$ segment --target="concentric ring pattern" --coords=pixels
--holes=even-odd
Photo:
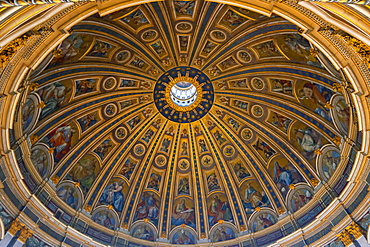
[[[190,67],[181,67],[173,68],[160,77],[159,81],[156,83],[154,91],[154,100],[158,111],[166,118],[175,122],[182,123],[189,123],[200,119],[208,113],[212,106],[214,101],[214,91],[212,83],[206,75],[197,69]],[[179,92],[180,99],[173,95],[173,87],[184,82],[191,85],[195,88],[195,92],[188,98],[186,95],[182,96]]]
[[[30,142],[20,148],[26,161],[20,164],[27,185],[33,192],[37,187],[39,199],[64,223],[103,243],[111,245],[115,231],[122,232],[132,244],[150,241],[165,241],[175,244],[194,244],[204,242],[218,242],[238,238],[242,241],[254,241],[263,246],[264,237],[254,238],[252,234],[260,231],[271,232],[270,237],[278,239],[309,223],[327,204],[316,196],[323,184],[328,183],[339,193],[343,189],[347,165],[354,161],[349,148],[342,150],[340,144],[343,137],[356,141],[353,111],[348,105],[350,98],[334,90],[342,78],[326,58],[298,33],[296,26],[278,16],[269,17],[240,8],[206,1],[164,1],[131,7],[104,16],[94,15],[73,26],[72,33],[51,53],[31,76],[34,87],[24,95],[26,99],[16,127]],[[195,107],[184,111],[168,104],[171,82],[182,76],[194,79],[199,93]]]

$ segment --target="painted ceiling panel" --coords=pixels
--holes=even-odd
[[[330,181],[334,184],[346,166],[350,149],[341,150],[340,141],[354,134],[354,113],[341,93],[333,90],[333,86],[343,80],[326,57],[300,35],[296,26],[278,16],[265,16],[242,8],[203,1],[163,1],[131,7],[101,17],[97,14],[89,17],[72,27],[72,32],[44,61],[30,78],[38,87],[28,92],[17,127],[31,141],[22,147],[22,153],[27,154],[24,166],[29,170],[31,183],[40,184],[46,180],[44,188],[50,198],[49,203],[78,219],[77,212],[83,212],[83,222],[88,218],[91,229],[86,234],[94,237],[99,232],[108,239],[117,231],[122,233],[134,243],[139,239],[149,241],[165,240],[173,244],[195,244],[203,241],[220,242],[261,231],[273,231],[277,239],[283,236],[279,227],[283,224],[308,224],[324,207],[314,198],[319,184]],[[181,85],[193,85],[196,91],[194,102],[182,107],[171,98],[171,87]],[[287,215],[296,214],[301,218],[304,211],[312,208],[312,215],[294,221]],[[185,90],[178,86],[178,95],[186,95]],[[256,238],[256,242],[263,245],[265,240]]]

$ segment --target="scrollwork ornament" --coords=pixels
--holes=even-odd
[[[348,246],[352,244],[353,242],[350,234],[347,230],[343,230],[340,234],[337,235],[338,239],[343,242],[345,246]]]
[[[343,33],[342,36],[349,46],[352,47],[353,50],[360,55],[363,61],[367,64],[368,68],[370,68],[370,47],[366,44],[360,40],[346,33]]]
[[[4,68],[6,65],[12,58],[16,52],[24,46],[31,37],[31,35],[25,34],[8,43],[0,52],[0,68]]]
[[[343,84],[342,86],[340,83],[334,83],[332,87],[334,91],[342,93],[344,90]]]
[[[348,227],[347,225],[346,230],[356,238],[354,239],[357,239],[364,235],[362,234],[364,233],[360,226],[355,222],[352,222]]]
[[[17,218],[13,220],[8,231],[10,234],[14,236],[20,229],[24,227],[24,224]]]
[[[21,228],[20,234],[18,238],[19,241],[23,243],[25,243],[26,242],[28,238],[32,236],[33,232],[27,228],[23,228],[22,230]]]

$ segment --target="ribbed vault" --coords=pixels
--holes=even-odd
[[[14,118],[14,127],[10,134],[10,144],[16,149],[15,157],[27,188],[63,224],[73,226],[76,230],[100,243],[120,246],[119,241],[128,240],[133,246],[148,245],[157,242],[185,245],[213,242],[229,246],[243,242],[263,246],[306,226],[328,206],[331,201],[343,191],[362,141],[352,96],[353,86],[328,56],[329,51],[317,46],[315,39],[308,41],[302,34],[301,27],[280,15],[207,1],[164,1],[131,6],[113,11],[106,9],[82,19],[70,27],[70,34],[47,52],[29,76],[30,87],[23,91],[17,102],[20,111]]]

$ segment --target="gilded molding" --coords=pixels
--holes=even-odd
[[[346,33],[343,33],[342,36],[349,46],[353,48],[354,51],[360,55],[363,61],[367,64],[368,68],[370,68],[370,47],[366,44],[360,40]]]
[[[352,4],[365,5],[369,5],[370,2],[367,0],[302,0],[308,2],[312,2],[329,3],[335,3]]]
[[[4,68],[8,62],[12,59],[13,55],[27,43],[27,42],[32,36],[28,34],[25,34],[21,36],[12,41],[3,48],[0,52],[0,68]]]
[[[95,0],[65,0],[67,1],[59,0],[49,0],[48,2],[40,1],[28,1],[24,0],[18,1],[12,0],[8,1],[0,0],[0,8],[14,7],[21,6],[37,5],[46,4],[64,3],[79,2],[95,2]]]
[[[10,234],[14,236],[15,234],[25,226],[18,218],[17,218],[13,220],[8,231]]]
[[[20,234],[18,238],[19,241],[23,243],[25,243],[28,238],[32,236],[33,232],[27,228],[25,227],[20,230]]]
[[[351,239],[351,235],[345,228],[341,233],[336,236],[343,242],[345,246],[348,246],[352,244],[353,242],[352,237]]]
[[[354,239],[357,239],[364,235],[364,231],[361,228],[356,222],[352,222],[349,226],[346,227],[346,230],[356,238]]]

